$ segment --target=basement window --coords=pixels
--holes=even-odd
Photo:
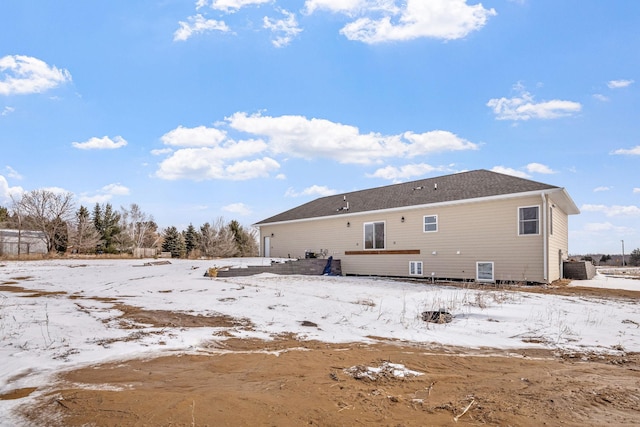
[[[423,262],[421,261],[410,261],[409,270],[409,274],[412,276],[422,276],[423,274]]]
[[[364,224],[364,249],[385,249],[385,222],[371,222]]]
[[[477,281],[482,282],[494,282],[494,262],[476,262],[476,271],[477,269],[476,275]]]

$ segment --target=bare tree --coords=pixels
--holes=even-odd
[[[80,209],[75,213],[75,223],[73,227],[70,227],[69,237],[69,241],[72,247],[79,253],[86,253],[95,252],[96,248],[101,240],[100,234],[96,229],[94,224],[90,217],[90,213],[86,207],[80,205]]]
[[[200,249],[203,255],[211,257],[228,257],[235,256],[237,251],[233,233],[225,223],[223,217],[218,217],[213,225],[206,223],[200,227]]]
[[[68,224],[73,218],[74,202],[72,193],[68,192],[61,193],[43,189],[23,193],[19,200],[13,199],[13,210],[18,215],[21,229],[28,229],[43,232],[46,245],[49,252],[55,249],[61,249],[66,247],[66,241],[68,237]]]
[[[132,203],[129,208],[121,207],[121,226],[122,232],[126,234],[130,243],[133,248],[152,247],[157,243],[158,237],[156,232],[157,226],[154,221],[153,216],[145,214],[136,203]]]

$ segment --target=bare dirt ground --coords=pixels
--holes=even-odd
[[[40,396],[34,406],[24,407],[23,414],[33,425],[98,426],[394,426],[488,425],[493,426],[610,426],[640,425],[640,353],[611,356],[555,353],[547,350],[518,350],[470,349],[380,340],[375,344],[334,344],[300,341],[291,336],[281,336],[272,341],[229,339],[223,342],[213,342],[197,355],[182,354],[93,366],[65,373]],[[121,306],[123,317],[157,325],[188,327],[234,324],[248,325],[246,319],[206,318]],[[640,301],[640,292],[617,290],[568,287],[561,283],[556,286],[523,288],[517,291],[555,293]],[[354,367],[381,367],[387,361],[424,374],[399,378],[384,372],[376,379],[358,378],[347,370]]]

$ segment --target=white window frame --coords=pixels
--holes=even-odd
[[[421,261],[410,261],[409,264],[409,275],[412,276],[423,276],[423,262]]]
[[[536,236],[540,235],[541,229],[541,210],[539,205],[533,205],[529,206],[524,206],[518,207],[517,212],[517,216],[518,220],[517,222],[518,232],[518,236]],[[522,219],[522,215],[523,209],[528,209],[531,208],[537,208],[537,218],[535,219],[536,223],[536,233],[527,233],[523,232],[523,224],[525,221],[530,222],[534,220],[528,220]]]
[[[495,280],[495,266],[493,261],[480,261],[476,262],[476,280],[479,282],[494,282]],[[486,264],[491,265],[491,278],[481,278],[480,275],[480,265],[482,264]]]
[[[430,233],[437,232],[438,230],[438,215],[424,215],[423,218],[423,232],[426,233]],[[429,218],[434,218],[436,222],[430,223],[428,224],[430,225],[435,225],[435,230],[426,230],[427,226],[426,219]]]
[[[372,222],[367,222],[363,224],[363,248],[366,250],[382,250],[386,249],[386,221],[370,221]],[[376,233],[375,235],[376,228],[375,224],[382,224],[383,228],[383,237],[382,241],[383,247],[375,247],[376,239]],[[367,249],[367,226],[373,226],[373,246]]]

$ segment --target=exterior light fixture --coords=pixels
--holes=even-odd
[[[405,218],[403,215],[401,218],[401,222],[404,223],[405,222]]]
[[[432,254],[432,255],[436,256],[434,255],[437,255],[437,251],[433,251]]]
[[[347,222],[347,227],[350,227],[350,222]]]
[[[274,237],[274,233],[271,233],[271,237],[273,238]]]

